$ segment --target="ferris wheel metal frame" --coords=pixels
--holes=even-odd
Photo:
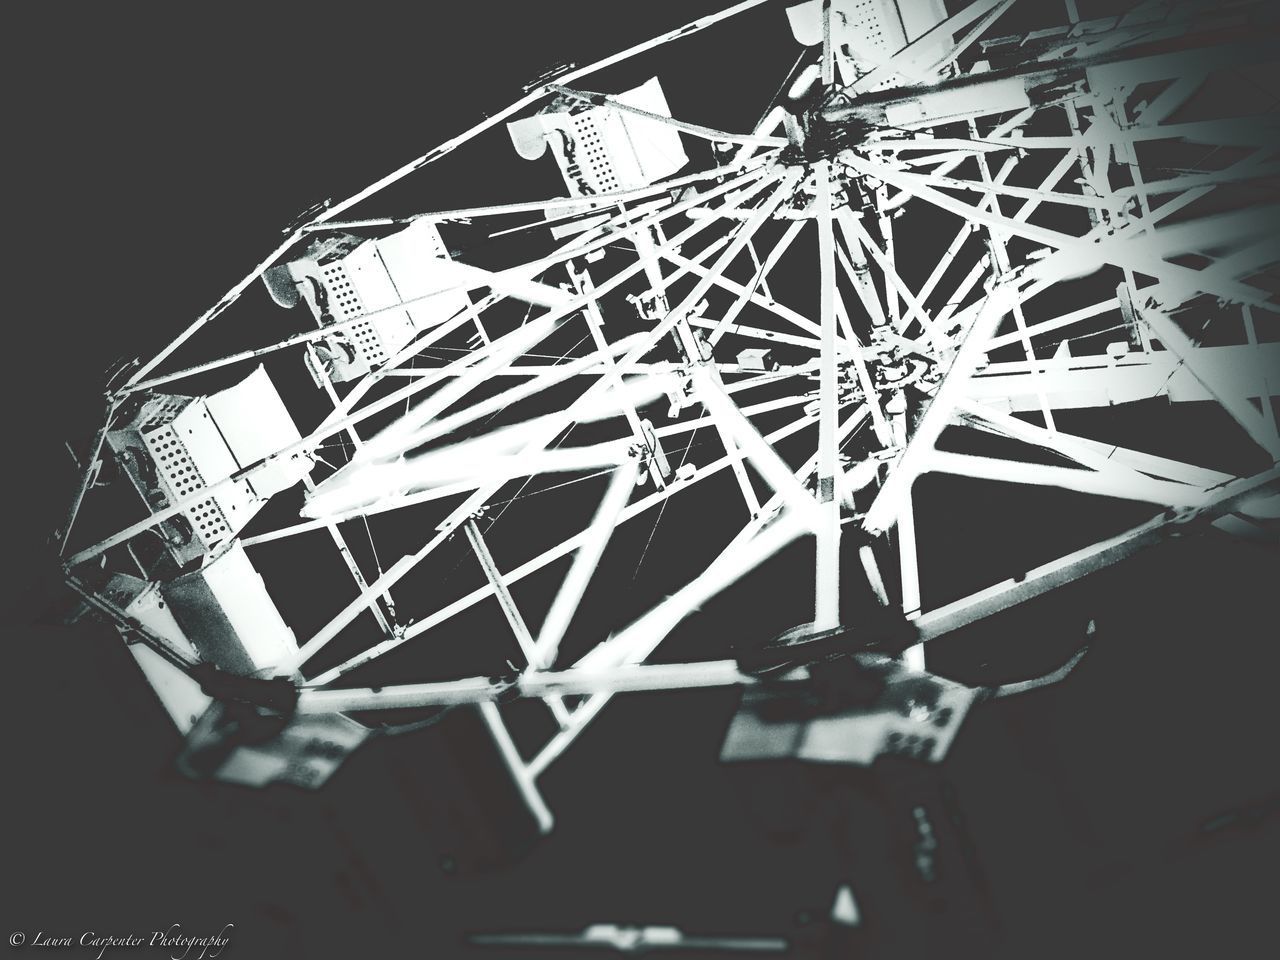
[[[1275,518],[1280,439],[1270,398],[1280,393],[1280,344],[1258,339],[1253,313],[1276,308],[1265,290],[1247,281],[1275,261],[1264,206],[1162,227],[1163,222],[1227,184],[1276,172],[1269,126],[1243,119],[1169,121],[1214,70],[1273,55],[1274,27],[1249,3],[1206,14],[1187,4],[1146,4],[1122,17],[1080,21],[1069,2],[1062,30],[1026,39],[1012,67],[973,57],[1014,0],[975,0],[873,63],[846,41],[853,30],[840,3],[818,0],[792,7],[792,28],[812,42],[755,130],[733,134],[577,86],[591,75],[769,5],[751,0],[535,85],[514,103],[345,200],[314,211],[224,297],[112,391],[90,464],[99,459],[122,406],[211,371],[295,349],[305,352],[333,407],[319,427],[158,506],[138,521],[64,558],[68,580],[92,604],[183,672],[202,659],[127,613],[92,584],[88,573],[140,535],[289,463],[309,494],[299,521],[222,542],[211,553],[326,532],[350,573],[356,590],[324,626],[258,675],[289,678],[299,717],[476,704],[544,830],[553,822],[536,782],[618,692],[759,684],[738,660],[646,663],[687,615],[795,542],[813,537],[814,633],[841,629],[841,592],[855,582],[910,622],[916,642],[903,654],[907,671],[925,672],[925,643],[1116,562],[1158,541],[1230,515],[1265,523]],[[578,226],[542,257],[500,269],[450,262],[430,289],[266,345],[162,373],[169,358],[305,245],[351,231],[492,222],[523,213]],[[367,200],[477,139],[550,104],[571,116],[592,110],[638,130],[716,143],[713,166],[599,193],[565,175],[570,196],[391,217],[343,218]],[[965,597],[930,609],[921,599],[913,484],[928,473],[1055,488],[1151,505],[1150,520]],[[741,498],[742,527],[695,578],[567,665],[560,645],[618,526],[715,477],[730,475]],[[1063,431],[1054,413],[1156,396],[1218,403],[1270,465],[1245,475]],[[493,597],[524,658],[508,675],[349,688],[342,678]],[[515,567],[502,568],[487,545],[483,512],[511,482],[541,473],[607,477],[590,523]],[[340,396],[320,348],[361,323],[461,294],[466,302],[448,317],[425,326]],[[340,522],[437,500],[453,504],[419,547],[370,576],[353,558]],[[424,559],[462,533],[486,584],[415,621],[398,623],[392,594]],[[921,286],[906,283],[895,260],[910,238],[895,232],[898,217],[925,206],[951,217],[957,232]],[[1142,162],[1142,145],[1170,138],[1241,146],[1247,154],[1226,168],[1153,178]],[[811,220],[818,244],[817,319],[776,299],[768,281]],[[557,730],[531,758],[521,755],[498,707],[511,696],[545,700]],[[1186,332],[1178,310],[1203,295],[1240,312],[1242,342],[1207,346]],[[939,445],[944,430],[959,424],[1051,454],[1059,463],[953,452]],[[1121,277],[1114,296],[1036,320],[1026,315],[1067,283],[1105,268]],[[541,625],[525,620],[512,585],[568,557],[568,570]],[[367,616],[378,622],[379,641],[318,673],[307,665],[354,621]],[[571,382],[586,385],[573,402],[476,436],[477,424]],[[673,463],[664,448],[704,426],[718,438],[718,455]],[[533,351],[568,324],[579,325],[589,351],[544,362]],[[1075,355],[1105,316],[1120,317],[1124,345]],[[581,422],[613,424],[613,438],[577,447],[556,443]],[[641,329],[618,336],[616,298],[641,281],[649,286],[629,299]],[[524,323],[488,322],[490,307],[511,298],[530,305]],[[349,461],[336,468],[313,457],[333,437],[350,443]],[[87,470],[60,536],[65,552],[77,514],[95,484]],[[1076,232],[1037,223],[1038,209],[1077,211]],[[423,365],[423,351],[465,338],[457,359]],[[800,410],[783,426],[762,430],[752,418]],[[627,263],[602,278],[591,266],[606,254]],[[808,439],[802,460],[778,452],[788,438]],[[764,350],[778,346],[808,359],[779,365]],[[1017,184],[1032,159],[1049,168],[1031,185]],[[893,592],[878,567],[887,549],[897,568]],[[862,545],[852,566],[840,549],[851,536]],[[1048,136],[1034,126],[1050,114],[1062,131]],[[1151,83],[1159,89],[1136,106],[1131,96]],[[476,399],[480,386],[514,384]],[[772,247],[757,244],[785,223]],[[749,261],[747,280],[728,274]]]

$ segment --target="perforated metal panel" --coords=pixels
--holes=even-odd
[[[847,26],[853,40],[859,47],[869,47],[887,56],[892,54],[906,44],[905,32],[899,20],[897,5],[893,0],[855,0],[852,4],[842,4],[842,10],[848,18]]]
[[[581,170],[584,177],[596,193],[612,192],[619,189],[619,181],[601,135],[601,127],[604,117],[600,111],[593,110],[571,116],[574,145],[572,149],[573,160]],[[566,157],[570,150],[566,146]]]
[[[412,339],[416,331],[434,326],[454,315],[468,304],[466,293],[440,280],[443,265],[450,264],[448,250],[433,222],[419,219],[404,229],[383,238],[360,241],[356,237],[343,244],[315,251],[316,259],[303,259],[287,265],[290,273],[297,283],[316,282],[322,289],[321,297],[306,296],[317,319],[326,324],[343,324],[323,350],[324,371],[312,371],[340,383],[355,379],[380,366]],[[393,309],[407,302],[405,310]]]
[[[897,2],[893,0],[834,0],[831,21],[833,40],[837,46],[848,45],[853,55],[879,59],[898,51],[906,42],[906,32]],[[823,0],[808,0],[788,8],[787,13],[795,38],[804,45],[811,46],[823,43]],[[931,0],[906,0],[907,4],[927,5]]]
[[[572,195],[585,197],[648,185],[680,170],[688,161],[678,131],[659,121],[608,106],[583,108],[581,103],[559,100],[538,114],[507,125],[518,154],[532,160],[550,148]],[[658,116],[671,116],[659,81],[653,77],[640,86],[613,96],[616,101]]]
[[[344,322],[361,316],[366,312],[361,298],[348,273],[344,261],[340,260],[323,265],[322,269],[331,315],[336,322]],[[367,321],[353,324],[346,328],[346,338],[366,366],[371,368],[385,361],[388,355],[372,323]]]
[[[918,39],[947,18],[946,10],[942,0],[835,0],[832,9],[832,32],[843,80],[848,82],[873,70],[910,43]],[[806,46],[822,43],[822,0],[809,0],[787,10],[795,38]],[[906,80],[922,80],[926,78],[891,75],[867,88],[876,91],[899,86]],[[940,35],[936,41],[940,52],[949,38]]]
[[[284,449],[300,437],[266,372],[261,367],[238,384],[205,399],[162,394],[147,401],[128,424],[108,432],[107,443],[131,481],[153,513],[196,495],[265,455]],[[161,527],[171,554],[179,565],[184,565],[225,543],[249,522],[262,498],[296,483],[311,465],[300,458],[283,462],[262,473],[257,497],[248,479],[240,478],[219,488],[216,493],[196,500],[181,512],[187,526],[169,521]]]
[[[137,428],[144,431],[170,423],[192,399],[178,396],[159,396],[152,401],[144,408],[145,413]]]
[[[142,437],[173,500],[182,500],[208,486],[189,451],[170,423],[144,432]],[[208,550],[217,546],[234,533],[217,501],[211,496],[196,503],[185,511],[195,533]]]
[[[348,276],[343,260],[336,260],[322,266],[322,270],[331,314],[338,320],[344,320],[361,315],[364,311],[359,295]]]
[[[884,754],[900,754],[935,762],[943,760],[976,696],[976,691],[944,679],[905,672],[890,680],[888,691],[876,702],[817,717],[795,708],[797,701],[786,701],[796,694],[765,688],[747,688],[722,746],[721,759],[727,762],[789,758],[821,763],[868,765]],[[903,693],[922,686],[932,692],[930,707],[910,707],[911,697]]]

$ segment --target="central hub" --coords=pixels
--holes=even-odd
[[[790,145],[784,155],[786,162],[807,163],[833,158],[842,151],[857,146],[867,139],[873,128],[868,122],[857,118],[828,120],[827,109],[838,101],[846,106],[853,101],[841,86],[822,83],[818,67],[814,64],[802,72],[789,89],[782,105],[786,111],[785,124]]]
[[[809,106],[803,113],[795,115],[794,136],[790,124],[788,131],[791,144],[784,152],[784,158],[789,160],[788,153],[798,162],[810,163],[825,159],[833,159],[843,151],[856,147],[866,141],[873,129],[870,124],[858,119],[828,121],[822,112],[826,101]]]

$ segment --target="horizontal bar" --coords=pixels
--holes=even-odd
[[[492,702],[515,693],[522,697],[541,699],[552,696],[583,696],[603,693],[638,692],[747,684],[755,681],[752,677],[742,674],[734,660],[681,664],[634,664],[605,668],[573,668],[557,671],[529,671],[510,683],[484,677],[474,677],[461,680],[391,686],[381,688],[305,689],[300,692],[298,712],[308,714],[393,709],[407,709],[481,702]]]

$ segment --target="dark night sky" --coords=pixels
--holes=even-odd
[[[749,802],[758,789],[714,762],[735,698],[730,692],[632,696],[614,704],[544,783],[558,829],[516,864],[501,870],[467,870],[473,852],[433,812],[445,793],[472,814],[482,802],[461,790],[478,776],[459,732],[451,754],[439,735],[402,739],[354,757],[321,795],[274,789],[260,794],[180,780],[169,764],[178,744],[112,631],[87,621],[69,628],[31,623],[58,593],[45,540],[65,507],[74,477],[63,439],[82,449],[100,416],[101,370],[118,357],[136,355],[203,310],[276,240],[278,228],[318,198],[344,195],[515,97],[520,84],[561,58],[580,62],[718,7],[717,3],[456,4],[370,11],[304,5],[263,18],[252,6],[189,9],[162,4],[31,5],[10,14],[4,53],[9,121],[10,277],[20,296],[8,311],[8,646],[12,659],[3,676],[6,783],[2,932],[148,931],[177,922],[194,934],[237,925],[230,956],[247,958],[355,956],[505,957],[460,947],[461,931],[488,928],[578,929],[592,922],[673,923],[693,932],[789,933],[799,909],[824,905],[847,865],[831,824],[849,811],[856,872],[890,889],[901,862],[879,842],[897,829],[858,781],[786,772],[784,793],[805,812],[800,837],[773,841]],[[959,796],[1007,956],[1251,956],[1268,920],[1267,880],[1280,848],[1275,818],[1252,829],[1196,839],[1196,824],[1223,811],[1275,797],[1275,589],[1280,569],[1276,551],[1211,535],[1181,540],[943,644],[1002,654],[1039,641],[1066,650],[1090,616],[1100,621],[1100,642],[1061,688],[984,708],[967,723],[942,775]],[[913,956],[930,923],[900,904],[886,909],[878,956]],[[734,68],[708,69],[699,104],[733,98]],[[983,551],[978,537],[953,544],[957,554]],[[761,36],[742,33],[739,64]],[[954,955],[986,955],[958,938]],[[441,870],[446,854],[463,869]]]

